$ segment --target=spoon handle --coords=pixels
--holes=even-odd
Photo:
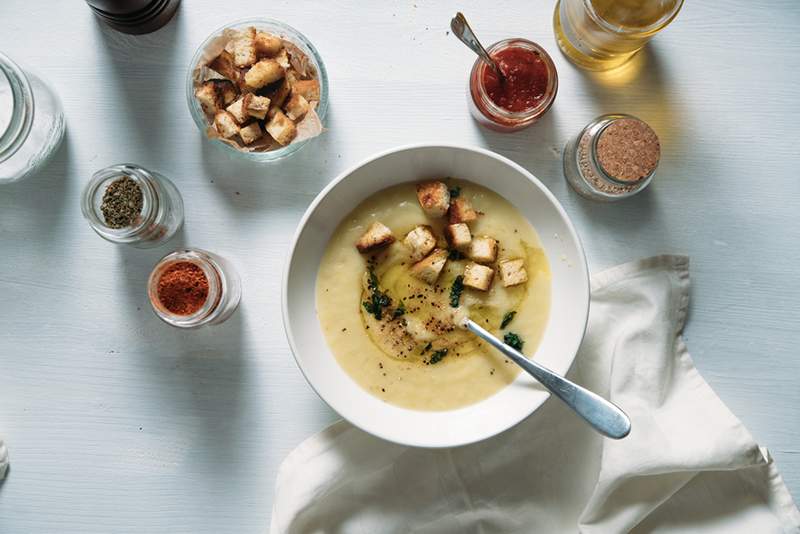
[[[456,16],[451,19],[451,29],[457,38],[482,58],[484,62],[491,66],[496,73],[500,78],[504,77],[498,66],[478,40],[464,16],[461,12],[457,12]]]
[[[503,343],[497,338],[472,320],[466,320],[466,328],[510,358],[538,381],[551,392],[565,402],[568,406],[601,434],[614,439],[620,439],[626,437],[630,432],[631,424],[627,415],[617,406],[594,393],[555,373],[535,362],[526,358],[523,354]]]

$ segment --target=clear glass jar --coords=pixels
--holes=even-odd
[[[207,51],[222,35],[225,30],[232,29],[242,30],[251,27],[268,32],[294,44],[307,56],[316,70],[320,88],[320,98],[316,112],[323,124],[327,113],[329,95],[327,72],[321,56],[312,43],[296,29],[279,21],[266,18],[253,18],[233,22],[219,28],[204,40],[192,58],[187,74],[186,85],[186,97],[191,115],[198,129],[207,140],[221,147],[230,154],[260,163],[277,161],[295,153],[313,139],[292,143],[278,149],[262,152],[246,152],[216,139],[208,139],[207,132],[211,126],[195,95],[194,71],[202,61],[212,59],[205,56]]]
[[[220,324],[229,318],[238,307],[241,297],[241,285],[239,276],[228,261],[217,255],[207,251],[195,248],[175,251],[162,258],[154,268],[149,277],[147,290],[149,300],[156,315],[166,323],[179,328],[193,328],[205,325]],[[195,312],[189,315],[174,314],[161,303],[158,293],[158,285],[164,272],[172,266],[182,262],[192,263],[202,270],[208,282],[208,295],[203,305]]]
[[[565,178],[577,193],[588,199],[606,202],[624,199],[636,194],[648,186],[653,179],[660,156],[660,147],[657,136],[647,124],[634,116],[622,114],[607,114],[599,117],[592,121],[567,143],[563,156],[563,166]]]
[[[59,98],[40,77],[30,72],[26,72],[0,52],[0,184],[18,181],[32,174],[42,168],[59,146],[63,138],[65,127],[64,113]]]
[[[518,38],[505,40],[495,43],[487,48],[487,52],[491,55],[509,48],[522,48],[537,53],[544,63],[548,74],[547,86],[542,100],[534,107],[518,112],[509,111],[497,105],[490,99],[483,81],[485,71],[492,68],[479,58],[475,62],[470,73],[468,89],[468,104],[470,112],[475,120],[487,128],[502,132],[513,132],[527,127],[535,122],[550,109],[556,96],[558,87],[558,78],[556,68],[550,57],[544,49],[534,42]]]
[[[683,0],[559,0],[556,4],[553,21],[555,37],[562,52],[576,65],[589,70],[607,70],[621,66],[640,50],[654,35],[666,27],[677,15],[683,4]]]
[[[180,193],[172,182],[164,176],[134,164],[117,164],[97,171],[86,185],[82,194],[81,205],[82,213],[96,233],[105,239],[114,243],[127,244],[139,248],[150,248],[160,245],[170,239],[182,226],[184,218],[183,202]],[[136,182],[142,191],[143,201],[141,213],[130,226],[122,228],[112,228],[107,225],[101,209],[103,197],[107,187],[117,179],[126,175]]]

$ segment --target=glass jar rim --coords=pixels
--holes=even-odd
[[[206,37],[197,49],[190,62],[186,78],[186,97],[191,116],[203,136],[207,138],[207,130],[211,125],[194,95],[195,91],[193,72],[200,61],[206,48],[215,39],[221,36],[224,31],[230,29],[235,29],[245,26],[263,27],[274,32],[283,32],[289,35],[280,35],[296,45],[310,57],[317,71],[317,76],[320,86],[320,98],[316,111],[322,123],[327,115],[328,103],[328,79],[326,67],[319,52],[307,37],[295,28],[278,20],[264,17],[254,17],[237,20],[227,23],[217,28]],[[261,152],[245,152],[217,139],[212,140],[206,139],[229,153],[261,163],[273,162],[284,158],[296,152],[306,145],[311,139],[290,144],[278,149]]]
[[[7,56],[0,51],[0,75],[4,76],[11,91],[12,101],[12,110],[11,119],[3,132],[0,132],[0,162],[7,160],[16,152],[29,136],[32,126],[35,108],[34,96],[29,79],[22,69]]]
[[[599,15],[595,10],[591,0],[583,0],[586,11],[592,20],[606,30],[612,33],[624,35],[637,34],[652,34],[656,33],[665,27],[675,18],[682,7],[684,0],[677,0],[673,10],[663,16],[653,23],[642,28],[628,28],[611,24],[604,18]]]
[[[558,86],[558,77],[556,68],[550,56],[542,46],[532,41],[522,38],[509,38],[494,43],[485,49],[490,55],[494,52],[515,47],[524,48],[537,53],[544,61],[548,74],[548,83],[545,92],[545,98],[536,106],[517,112],[509,111],[497,105],[489,98],[483,82],[483,74],[487,68],[491,68],[479,57],[472,66],[471,78],[475,78],[482,104],[492,115],[508,121],[521,122],[541,116],[551,107],[556,97]]]
[[[168,324],[182,328],[190,328],[200,326],[213,320],[224,295],[228,290],[225,277],[221,275],[222,268],[214,258],[212,254],[204,250],[196,248],[186,248],[171,252],[162,258],[154,267],[148,279],[147,289],[148,297],[153,310],[159,318]],[[208,282],[208,296],[202,306],[192,314],[182,315],[173,313],[163,306],[158,295],[158,284],[165,271],[171,266],[183,262],[187,262],[197,266],[202,270]]]
[[[159,197],[152,183],[155,179],[151,171],[135,164],[125,163],[106,167],[94,173],[92,177],[84,188],[81,200],[81,207],[84,217],[90,221],[93,229],[106,239],[116,242],[126,242],[135,240],[138,234],[154,222],[159,208]],[[127,176],[134,180],[140,187],[143,197],[143,202],[141,215],[137,224],[131,226],[115,229],[107,225],[94,200],[98,191],[109,179],[122,177]]]

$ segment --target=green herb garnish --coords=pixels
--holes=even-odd
[[[428,362],[430,364],[435,364],[441,361],[448,353],[448,349],[444,348],[446,349],[437,350],[433,352]]]
[[[393,318],[397,318],[405,314],[405,309],[404,302],[401,301],[398,307],[394,310],[393,314]]]
[[[422,350],[420,354],[423,355],[429,350],[432,348],[432,344],[430,341]]]
[[[455,186],[455,187],[450,189],[449,191],[450,199],[459,197],[461,192],[461,188],[459,186]]]
[[[460,302],[460,298],[464,288],[462,275],[458,275],[454,280],[451,287],[450,294],[450,303],[451,307],[456,308],[458,307]]]
[[[381,320],[383,316],[383,310],[391,305],[391,300],[387,294],[380,291],[378,278],[373,269],[369,269],[369,276],[368,287],[371,293],[370,298],[362,303],[363,306],[368,313],[374,316],[377,320]]]
[[[505,314],[503,318],[501,323],[500,328],[503,329],[513,320],[517,312],[515,311],[510,311]]]
[[[451,260],[460,260],[464,258],[465,256],[459,251],[454,249],[450,249],[452,250],[449,250],[448,259]]]
[[[517,333],[509,332],[504,335],[504,343],[521,352],[524,342]]]

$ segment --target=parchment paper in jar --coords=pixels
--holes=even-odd
[[[224,50],[228,49],[240,35],[240,31],[228,28],[210,42],[202,52],[200,57],[192,72],[192,78],[195,88],[207,80],[227,79],[217,72],[207,67],[208,63],[212,61]],[[320,135],[325,129],[316,111],[318,102],[313,102],[311,107],[302,120],[296,123],[297,133],[295,137],[289,144],[299,143]],[[264,152],[281,148],[282,146],[265,133],[263,137],[248,145],[243,145],[233,139],[226,139],[220,136],[212,124],[206,130],[207,136],[211,139],[217,139],[239,150],[246,152]],[[288,54],[290,63],[302,78],[312,77],[316,79],[316,69],[306,54],[292,42],[282,38],[282,43]]]

